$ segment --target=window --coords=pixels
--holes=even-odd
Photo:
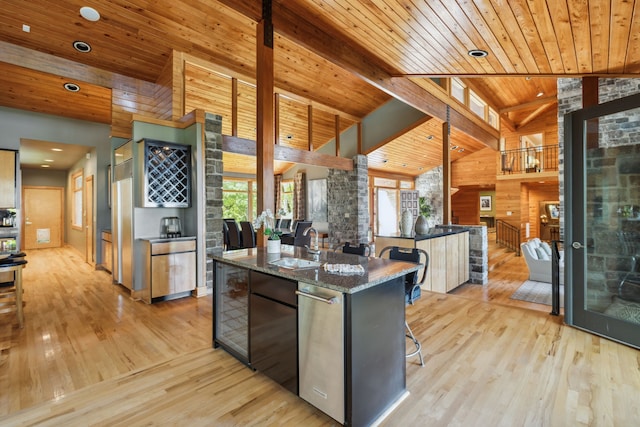
[[[293,214],[294,194],[294,184],[293,180],[286,180],[281,182],[281,192],[280,196],[279,217],[288,218],[292,218]]]
[[[401,200],[400,190],[413,190],[415,186],[414,181],[404,180],[374,176],[369,180],[373,182],[372,218],[372,229],[374,234],[387,235],[398,232],[398,225],[401,212],[401,206],[399,201]]]
[[[488,112],[488,117],[487,121],[490,125],[496,129],[500,129],[499,128],[498,114],[493,108],[489,107]]]
[[[482,99],[474,92],[470,91],[469,103],[469,107],[473,112],[479,116],[485,121],[485,108],[488,104]]]
[[[233,218],[239,221],[252,221],[257,215],[256,211],[257,207],[257,182],[252,180],[230,179],[223,179],[223,218]]]
[[[83,224],[83,171],[81,170],[72,175],[73,202],[72,211],[72,228],[82,230]]]
[[[456,78],[453,78],[451,82],[451,96],[453,97],[462,103],[466,105],[465,98],[465,93],[466,85]]]

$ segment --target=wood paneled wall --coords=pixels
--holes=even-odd
[[[539,222],[539,217],[542,213],[539,209],[540,201],[555,201],[559,200],[559,187],[557,183],[550,183],[546,185],[536,184],[529,183],[525,185],[528,189],[528,198],[527,202],[528,210],[526,217],[523,210],[523,223],[529,222],[530,226],[530,238],[536,237],[540,237]]]
[[[479,224],[479,196],[480,190],[474,189],[462,189],[452,195],[452,216],[456,219],[458,224],[467,225],[475,225]]]
[[[133,114],[137,114],[147,116],[154,118],[160,118],[157,114],[157,104],[155,96],[157,91],[157,85],[148,82],[138,81],[138,86],[126,90],[112,89],[112,112],[111,137],[131,138],[132,134],[132,118]]]
[[[501,136],[505,138],[505,149],[507,150],[520,148],[520,136],[539,133],[544,133],[543,145],[554,145],[558,144],[557,108],[554,108],[539,117],[527,125],[512,131],[504,124],[501,129]]]
[[[521,213],[522,209],[521,194],[521,183],[517,180],[501,180],[496,182],[495,190],[496,220],[501,219],[517,227],[521,227]],[[507,212],[511,212],[511,215],[507,215]]]
[[[482,185],[491,189],[496,184],[497,164],[497,158],[499,158],[499,152],[488,148],[486,148],[467,156],[452,163],[451,182],[451,187],[458,188],[468,186],[475,186]]]

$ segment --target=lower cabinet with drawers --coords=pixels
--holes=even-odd
[[[143,278],[143,299],[148,303],[187,296],[196,288],[196,237],[190,238],[169,239],[147,240],[145,244],[145,260],[147,264]]]

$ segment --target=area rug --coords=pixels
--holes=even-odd
[[[550,283],[527,280],[514,292],[510,298],[520,300],[552,306],[552,284]],[[564,307],[564,286],[560,284],[560,306]]]

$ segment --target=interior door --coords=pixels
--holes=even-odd
[[[64,189],[61,187],[39,187],[23,186],[24,215],[24,249],[54,248],[62,246],[63,217],[63,203]]]
[[[565,118],[565,167],[566,221],[565,262],[567,286],[565,290],[567,306],[564,317],[567,323],[640,349],[640,194],[638,190],[640,181],[640,134],[637,130],[640,119],[640,94],[574,112]]]
[[[94,213],[94,195],[93,176],[88,176],[85,181],[85,188],[84,209],[85,215],[84,221],[85,227],[86,255],[86,262],[92,265],[95,265],[95,233],[94,220],[95,222]]]

